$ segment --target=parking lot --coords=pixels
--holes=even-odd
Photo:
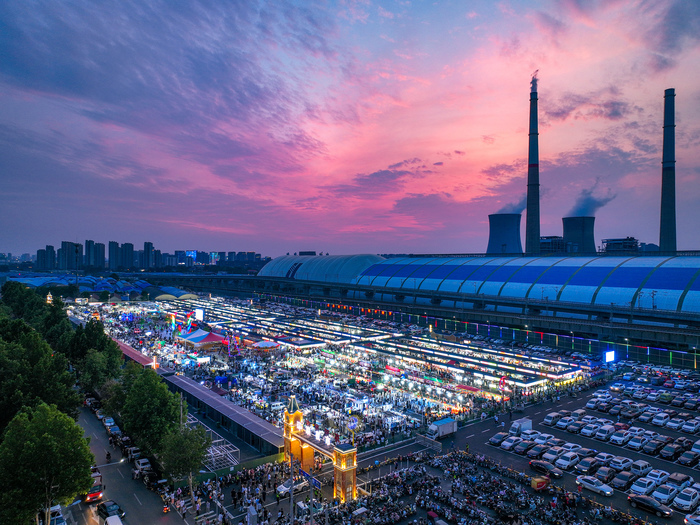
[[[502,448],[501,437],[495,438],[491,446],[483,448],[484,452],[499,456],[507,453],[509,462],[524,470],[529,470],[529,461],[541,459],[555,465],[559,471],[554,473],[569,490],[576,490],[576,476],[590,475],[613,488],[612,496],[598,495],[598,499],[605,501],[613,507],[623,509],[629,508],[628,498],[630,494],[647,495],[674,510],[673,522],[682,523],[682,517],[695,511],[700,501],[700,484],[694,481],[699,478],[700,438],[697,433],[700,426],[697,399],[697,375],[684,372],[685,378],[673,383],[669,376],[673,371],[639,367],[636,373],[630,371],[608,388],[577,398],[565,398],[558,404],[539,406],[529,414],[532,424],[532,432],[525,431],[525,444],[517,437],[504,439],[506,452]],[[642,516],[654,515],[656,509],[648,509],[644,513],[632,512]],[[593,483],[588,485],[602,493],[607,491]],[[641,508],[645,502],[642,498],[634,502]],[[586,411],[571,417],[571,413],[582,409]],[[535,441],[545,444],[536,448]],[[666,511],[661,507],[657,510],[662,514]]]

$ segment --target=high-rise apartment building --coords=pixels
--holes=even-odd
[[[121,245],[121,264],[122,268],[127,269],[134,267],[134,247],[132,243],[125,243]]]
[[[117,271],[121,265],[121,250],[118,242],[114,241],[110,241],[108,246],[109,268],[110,271]]]
[[[154,265],[153,250],[154,250],[152,242],[144,242],[144,250],[142,267],[146,269],[151,269]]]

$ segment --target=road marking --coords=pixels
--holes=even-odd
[[[492,431],[492,429],[485,429],[487,430],[483,430],[482,433],[484,433]]]
[[[468,439],[472,437],[474,437],[475,434],[471,434],[471,435],[466,436],[466,439]]]
[[[124,474],[120,471],[122,470],[117,470],[117,472],[123,477],[121,478],[125,478]]]
[[[137,496],[135,492],[134,494],[135,499],[136,498],[140,505],[142,505],[142,503]]]

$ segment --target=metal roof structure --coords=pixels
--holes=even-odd
[[[356,278],[356,284],[369,285],[378,289],[387,288],[394,290],[444,292],[522,299],[532,298],[590,305],[625,305],[700,314],[700,256],[671,257],[649,256],[562,257],[399,258],[384,260],[366,268]]]

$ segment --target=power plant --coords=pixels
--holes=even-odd
[[[531,80],[529,122],[529,135],[526,206],[525,255],[536,255],[543,251],[547,253],[568,253],[591,254],[597,253],[594,232],[595,217],[591,215],[594,210],[585,210],[592,216],[573,216],[563,218],[563,238],[553,237],[541,238],[540,231],[538,121],[537,70]],[[675,181],[675,89],[666,89],[664,96],[664,114],[659,252],[677,252],[676,228]],[[520,213],[497,213],[489,215],[489,238],[486,254],[523,254],[520,238]],[[561,252],[551,247],[562,247]],[[542,242],[546,243],[546,247],[542,249]],[[581,213],[576,210],[572,213]]]
[[[521,213],[498,213],[489,215],[489,240],[486,254],[522,254],[522,248],[520,232],[521,217]]]
[[[563,225],[563,238],[567,253],[595,254],[596,250],[594,230],[595,217],[590,216],[588,217],[566,217],[562,219]]]
[[[664,99],[664,115],[663,138],[661,203],[660,224],[660,236],[659,249],[663,252],[673,252],[677,250],[676,235],[675,176],[675,89],[666,89]]]
[[[537,89],[537,71],[534,72],[531,81],[529,131],[528,170],[527,189],[526,214],[526,250],[527,254],[536,254],[540,253],[540,226],[539,175],[538,130],[538,117],[537,106],[538,102]]]

